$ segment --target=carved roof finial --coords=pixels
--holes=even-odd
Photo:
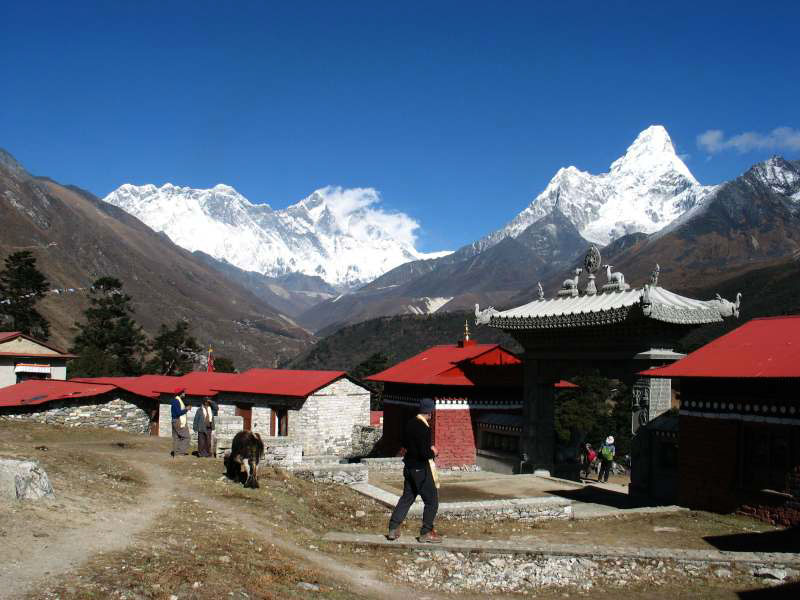
[[[660,272],[660,267],[658,263],[657,263],[654,269],[651,273],[649,282],[652,287],[658,287],[658,280]]]

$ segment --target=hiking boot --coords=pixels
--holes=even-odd
[[[442,543],[442,538],[434,531],[436,530],[432,530],[428,532],[419,536],[418,541],[422,543]]]
[[[400,536],[399,531],[396,529],[390,529],[386,535],[386,539],[390,541],[394,541],[398,539]]]

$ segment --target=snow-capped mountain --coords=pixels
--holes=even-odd
[[[338,187],[325,187],[284,210],[274,210],[267,204],[254,204],[230,186],[220,184],[211,189],[195,189],[168,184],[161,186],[124,184],[103,199],[125,210],[156,231],[164,232],[173,242],[191,251],[199,250],[242,269],[276,277],[295,272],[320,277],[332,285],[349,288],[371,280],[405,262],[441,256],[448,253],[424,254],[416,250],[414,231],[419,227],[415,221],[403,213],[388,213],[377,206],[380,201],[379,194],[372,188],[343,189]]]
[[[535,198],[532,203],[503,228],[485,237],[477,243],[477,249],[482,249],[498,242],[506,236],[516,237],[530,225],[558,208],[575,226],[583,237],[599,244],[604,245],[625,234],[636,232],[652,233],[666,226],[705,198],[715,186],[701,186],[677,154],[668,133],[663,126],[653,125],[641,132],[623,156],[612,163],[609,172],[594,175],[570,166],[559,170],[542,193]]]

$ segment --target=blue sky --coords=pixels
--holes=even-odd
[[[0,144],[33,172],[78,185],[102,196],[124,182],[210,186],[224,181],[252,200],[283,208],[322,186],[373,187],[381,192],[385,210],[406,212],[420,223],[418,246],[424,250],[455,248],[503,225],[541,191],[558,168],[570,164],[591,172],[605,171],[643,128],[656,122],[665,125],[694,175],[705,184],[730,179],[773,153],[800,159],[799,3],[469,2],[165,2],[4,3],[0,11],[0,49],[4,74],[0,97]]]

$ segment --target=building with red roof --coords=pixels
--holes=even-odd
[[[670,365],[641,372],[648,377],[680,379],[680,402],[677,453],[677,496],[680,503],[688,507],[725,512],[737,511],[755,515],[774,523],[787,525],[800,523],[800,315],[754,319]]]
[[[0,389],[0,418],[27,418],[41,422],[77,425],[109,426],[125,430],[164,436],[171,436],[171,401],[178,391],[186,392],[186,402],[192,407],[188,415],[190,422],[204,397],[213,398],[222,417],[239,417],[238,427],[259,432],[263,436],[293,438],[307,454],[350,454],[353,447],[354,428],[370,426],[370,392],[352,380],[342,371],[310,371],[267,369],[252,369],[241,373],[193,372],[180,377],[156,375],[121,377],[78,378],[65,382],[46,381],[28,382]]]
[[[20,332],[0,332],[0,388],[13,385],[29,379],[43,379],[66,380],[66,361],[75,356],[65,352],[48,343]]]
[[[406,423],[416,412],[422,398],[433,398],[435,405],[432,425],[434,443],[439,451],[438,465],[448,467],[477,464],[486,469],[511,472],[519,465],[518,442],[522,427],[522,372],[520,358],[498,344],[481,344],[469,339],[467,330],[465,339],[456,344],[434,346],[379,373],[366,377],[367,381],[383,383],[383,437],[380,444],[381,452],[394,456],[402,449],[402,433]]]

